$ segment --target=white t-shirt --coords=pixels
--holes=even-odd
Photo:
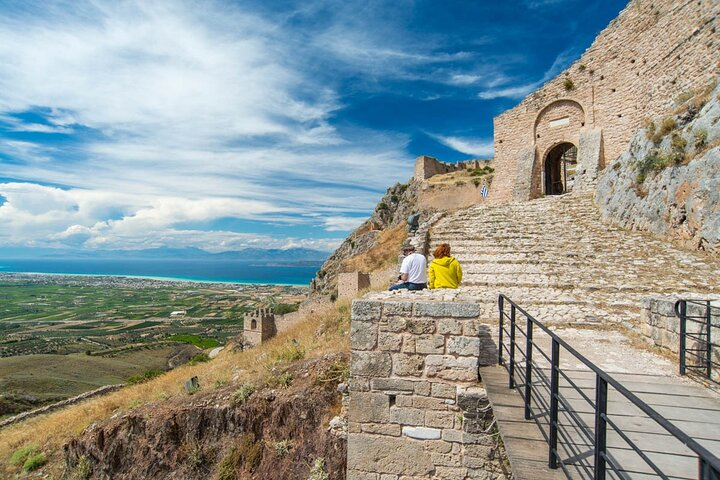
[[[427,283],[427,264],[426,259],[423,255],[416,253],[412,253],[404,258],[401,265],[400,272],[402,274],[408,274],[407,282],[416,283]]]

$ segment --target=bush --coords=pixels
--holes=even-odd
[[[233,394],[233,402],[237,405],[242,405],[246,403],[246,402],[251,396],[255,391],[254,385],[249,384],[244,384]]]
[[[288,454],[294,445],[292,440],[286,439],[285,440],[273,442],[271,446],[275,452],[275,453],[278,458],[282,458]]]
[[[571,91],[575,89],[575,87],[574,83],[570,78],[566,78],[563,84],[566,91]]]
[[[680,134],[674,133],[671,140],[671,152],[669,156],[670,159],[673,163],[678,164],[682,162],[685,158],[685,149],[687,146],[687,142]]]
[[[159,376],[165,373],[164,371],[156,369],[150,369],[140,373],[132,376],[128,378],[128,383],[133,384],[138,384],[146,382]]]
[[[207,353],[199,353],[191,358],[188,362],[187,364],[190,365],[196,365],[198,364],[207,362],[211,360],[211,359]]]
[[[47,460],[46,456],[42,453],[38,453],[33,455],[26,459],[23,465],[23,470],[26,472],[30,472],[36,470],[46,464]]]
[[[638,184],[643,184],[648,174],[652,172],[661,170],[667,167],[669,163],[669,159],[661,154],[655,149],[648,153],[646,157],[638,163],[637,168],[638,173],[636,179]]]
[[[307,480],[329,480],[329,476],[325,470],[325,458],[317,458],[314,463],[313,467],[311,468],[309,476]]]
[[[276,315],[283,315],[289,313],[296,312],[299,308],[299,304],[292,304],[280,303],[275,306],[273,310]],[[351,247],[354,247],[354,242],[351,241]]]
[[[10,459],[10,462],[12,465],[19,466],[23,465],[28,458],[38,453],[39,449],[37,445],[31,444],[20,448],[13,453]]]
[[[92,474],[93,468],[91,463],[85,455],[79,456],[79,458],[77,463],[70,476],[70,480],[88,480]]]
[[[297,341],[293,339],[275,353],[275,363],[280,363],[289,364],[299,360],[303,359],[305,355],[305,351],[301,347]]]
[[[702,150],[707,145],[707,141],[708,133],[706,129],[698,129],[694,131],[694,146],[695,150]]]
[[[285,372],[279,375],[273,375],[269,377],[267,382],[268,386],[273,387],[279,387],[286,388],[291,385],[294,378],[293,374],[289,372]]]

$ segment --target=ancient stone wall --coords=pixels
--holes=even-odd
[[[645,300],[641,314],[640,331],[652,344],[679,355],[680,345],[680,319],[675,315],[674,307],[677,297],[651,297]],[[686,330],[692,337],[687,338],[686,348],[696,350],[705,350],[705,342],[699,342],[698,338],[705,339],[706,328],[703,324],[688,320],[686,324]],[[687,315],[696,317],[700,317],[706,314],[706,309],[700,305],[688,303],[687,308]],[[720,318],[716,317],[712,322],[711,338],[717,339],[720,331]],[[687,366],[705,365],[702,361],[691,355],[687,355]],[[720,363],[720,347],[712,349],[713,362]],[[720,382],[720,372],[716,370],[711,376],[716,382]],[[716,300],[712,305],[720,305],[720,300]],[[717,340],[712,343],[718,344]]]
[[[275,336],[277,332],[274,313],[269,308],[262,308],[244,316],[243,337],[243,347],[255,347]]]
[[[586,189],[592,188],[595,172],[614,159],[627,145],[633,132],[641,125],[644,119],[665,112],[680,94],[707,84],[717,75],[720,57],[720,3],[716,0],[633,0],[609,26],[599,34],[590,48],[569,68],[524,99],[518,106],[494,118],[495,179],[489,200],[496,202],[525,200],[543,195],[543,163],[549,150],[558,143],[569,142],[579,147],[579,160],[584,160],[576,185]],[[583,142],[592,152],[584,151]]]
[[[490,336],[490,327],[480,321],[481,309],[477,304],[438,302],[405,302],[354,300],[352,308],[351,341],[352,352],[350,385],[348,453],[348,480],[452,478],[485,478],[490,480],[504,478],[498,457],[498,447],[493,424],[493,416],[484,389],[478,385],[478,366],[493,363],[496,358],[495,346]]]
[[[480,168],[490,164],[491,160],[485,159],[476,159],[451,163],[442,162],[432,157],[426,156],[420,156],[416,158],[414,178],[419,181],[425,180],[435,175],[448,173],[460,170]]]
[[[357,271],[354,272],[338,274],[337,287],[338,285],[338,298],[354,298],[362,290],[370,288],[371,285],[370,274]]]

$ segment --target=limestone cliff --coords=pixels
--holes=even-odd
[[[708,251],[714,255],[720,255],[720,85],[685,95],[673,112],[664,117],[649,120],[644,127],[636,132],[629,146],[599,177],[595,200],[603,215],[625,228],[646,231],[689,248]]]
[[[372,269],[382,267],[390,259],[397,257],[397,249],[406,237],[406,221],[408,216],[418,211],[418,205],[417,200],[420,183],[414,180],[404,184],[397,184],[389,188],[379,202],[370,218],[350,234],[324,264],[312,282],[313,290],[320,293],[331,293],[336,287],[337,274],[355,269]],[[347,262],[368,254],[371,250],[375,250],[374,258],[367,262]],[[425,215],[429,212],[419,212]]]

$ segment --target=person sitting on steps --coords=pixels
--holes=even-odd
[[[446,243],[442,243],[433,251],[434,260],[432,261],[428,270],[429,286],[430,289],[444,288],[457,288],[462,280],[462,270],[458,261],[450,255],[450,245]]]
[[[415,290],[424,290],[427,286],[427,262],[425,256],[415,252],[415,246],[407,244],[402,247],[402,252],[405,257],[402,262],[400,270],[400,274],[399,279],[403,282],[390,286],[389,291],[402,289]]]

